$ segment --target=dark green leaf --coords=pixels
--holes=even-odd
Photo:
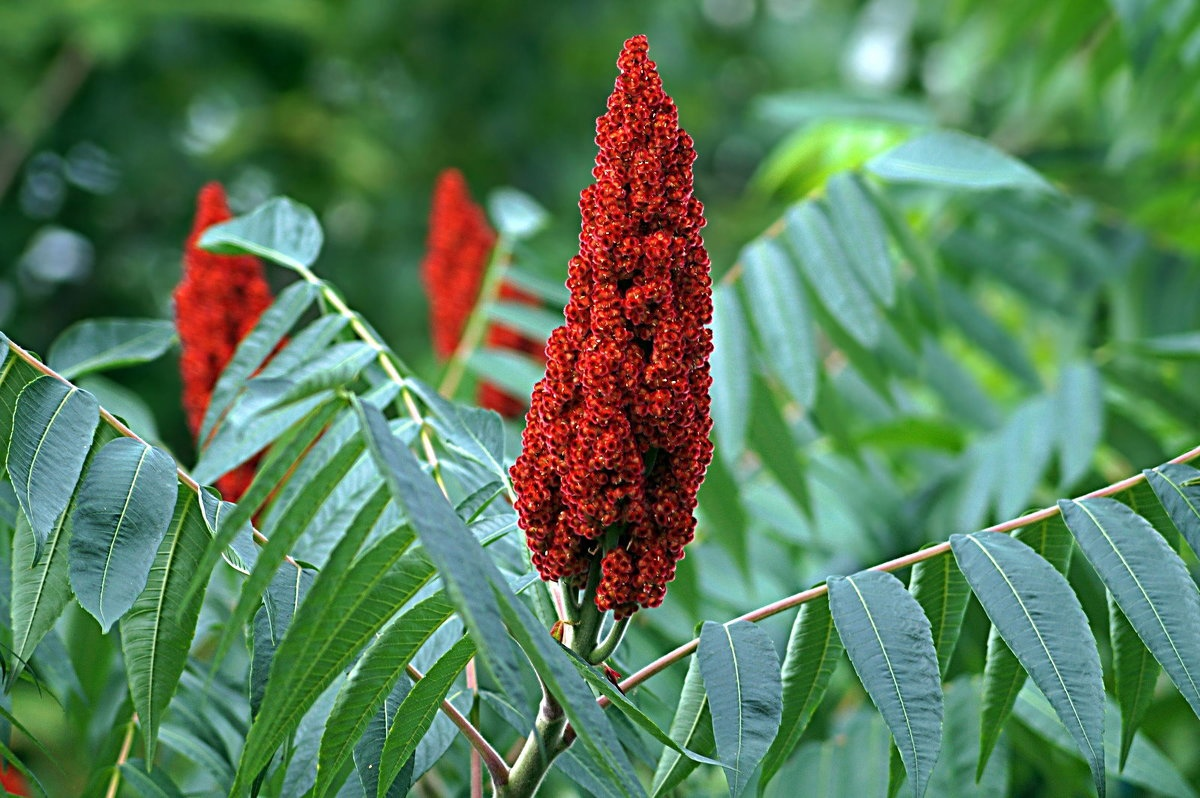
[[[1119,753],[1119,768],[1124,768],[1137,731],[1149,708],[1157,680],[1161,672],[1161,668],[1109,593],[1109,621],[1114,693],[1120,708],[1121,720],[1121,745]]]
[[[780,729],[763,760],[761,784],[765,786],[785,762],[799,743],[805,730],[824,697],[830,679],[844,650],[843,644],[835,629],[827,598],[821,597],[803,604],[792,626],[782,667],[782,708]]]
[[[838,631],[861,682],[885,721],[900,752],[915,796],[923,796],[941,748],[943,703],[937,655],[930,630],[930,623],[915,599],[894,576],[881,571],[864,571],[849,577],[835,577],[828,580],[830,609]]]
[[[982,776],[1005,722],[1011,713],[1013,705],[1026,680],[1025,672],[994,626],[989,632],[982,692],[981,755],[978,766],[978,776]],[[1013,537],[1026,544],[1063,574],[1067,573],[1073,546],[1073,538],[1058,514],[1046,521],[1019,529]]]
[[[1200,554],[1200,484],[1191,484],[1200,477],[1200,471],[1191,466],[1182,464],[1167,464],[1143,471],[1149,484],[1168,514],[1173,524],[1194,552]]]
[[[872,159],[867,165],[868,171],[887,181],[977,190],[1007,188],[1054,192],[1053,187],[1037,172],[983,140],[953,130],[939,130],[920,135]]]
[[[184,798],[184,794],[174,783],[163,769],[152,772],[148,771],[148,762],[140,759],[133,759],[120,764],[120,771],[123,778],[144,798]]]
[[[1099,575],[1125,616],[1198,716],[1200,711],[1200,593],[1181,559],[1147,521],[1119,501],[1107,497],[1075,501],[1060,500],[1059,507],[1068,526],[1086,557]]]
[[[963,617],[970,597],[970,588],[950,553],[948,552],[917,563],[913,568],[909,589],[929,620],[941,676],[945,678],[961,629]]]
[[[670,736],[681,746],[705,755],[715,752],[716,748],[710,710],[698,661],[694,656],[690,662],[669,732]],[[680,754],[676,750],[669,748],[663,751],[656,768],[652,786],[652,796],[658,798],[676,787],[697,767],[697,762]]]
[[[990,619],[1008,646],[1067,726],[1089,765],[1100,796],[1104,796],[1104,732],[1102,672],[1094,638],[1078,599],[1061,573],[1029,547],[1007,535],[985,532],[953,536],[951,540],[956,560]]]
[[[380,775],[377,798],[385,798],[388,789],[399,773],[402,765],[410,760],[420,740],[428,729],[454,681],[475,654],[475,647],[469,637],[464,637],[440,658],[421,680],[417,681],[396,711],[382,750]]]
[[[66,379],[72,380],[85,374],[154,360],[163,354],[176,340],[175,326],[171,321],[151,319],[114,319],[89,319],[78,322],[67,328],[53,343],[47,356],[47,365]]]
[[[25,386],[17,399],[11,440],[7,456],[7,467],[19,504],[28,519],[35,538],[35,562],[41,555],[42,548],[74,494],[99,418],[99,405],[90,394],[52,377],[42,376]]]
[[[153,763],[159,725],[185,666],[200,610],[201,597],[198,593],[186,607],[181,602],[187,583],[198,567],[208,542],[208,536],[197,495],[185,489],[177,498],[173,517],[150,570],[145,590],[135,600],[131,609],[121,622],[121,641],[132,701],[137,711],[148,762]]]
[[[411,689],[413,682],[406,676],[402,676],[387,696],[384,703],[372,717],[361,740],[354,747],[353,758],[362,788],[363,795],[369,798],[376,795],[379,783],[381,759],[385,738],[400,705]],[[388,798],[403,798],[408,794],[411,781],[416,771],[410,759],[405,763],[399,775],[392,783],[387,793]]]
[[[781,716],[781,684],[778,658],[769,636],[754,624],[744,621],[735,621],[723,625],[708,621],[703,626],[696,655],[708,698],[717,750],[720,759],[727,767],[726,776],[732,797],[740,796],[777,733]]]
[[[131,438],[117,438],[104,446],[96,455],[82,483],[72,518],[73,531],[69,546],[69,567],[71,584],[81,605],[96,618],[105,632],[133,606],[135,600],[145,587],[159,546],[168,530],[176,503],[178,488],[175,462],[167,453]]]
[[[309,208],[284,197],[276,197],[268,200],[250,213],[208,228],[200,238],[199,247],[223,254],[250,254],[262,257],[302,273],[315,262],[323,243],[323,234],[316,216]]]

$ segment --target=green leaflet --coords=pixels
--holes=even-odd
[[[830,609],[839,634],[861,682],[885,721],[899,750],[915,796],[923,796],[942,745],[943,702],[937,656],[928,621],[916,600],[893,575],[878,571],[864,571],[849,577],[833,577],[828,581]]]
[[[454,612],[454,606],[440,592],[425,599],[402,615],[386,628],[356,664],[343,688],[339,693],[329,717],[322,740],[315,796],[324,796],[333,785],[333,777],[355,751],[355,745],[404,673],[405,667],[433,634]]]
[[[854,173],[844,172],[833,176],[826,184],[826,205],[836,234],[851,263],[867,288],[882,305],[891,306],[895,300],[895,284],[894,267],[889,250],[886,226],[860,177]]]
[[[706,622],[702,628],[696,656],[707,694],[718,755],[727,768],[725,775],[733,798],[740,796],[777,733],[781,715],[781,684],[778,658],[769,636],[755,625],[745,621],[735,621],[727,624]]]
[[[111,319],[87,319],[73,324],[60,334],[51,346],[47,358],[47,365],[66,379],[73,380],[85,374],[150,361],[162,355],[177,339],[173,321],[150,319]]]
[[[388,789],[404,765],[410,760],[421,738],[428,729],[453,683],[475,653],[475,646],[469,637],[464,637],[448,650],[426,674],[424,678],[416,682],[396,711],[383,746],[377,798],[385,798]]]
[[[30,522],[35,541],[36,560],[60,517],[66,510],[77,485],[99,417],[99,405],[90,394],[52,377],[42,376],[25,386],[17,398],[11,440],[7,455],[7,468],[22,510]]]
[[[545,365],[531,356],[511,350],[496,348],[482,348],[473,352],[466,362],[467,367],[481,380],[494,384],[512,396],[526,401],[531,396],[534,385],[543,377]]]
[[[718,285],[713,292],[713,320],[711,326],[714,346],[710,361],[713,382],[711,390],[714,427],[718,442],[717,454],[732,466],[744,451],[750,399],[750,371],[745,366],[750,360],[747,327],[734,287],[727,285]]]
[[[982,774],[1005,722],[1011,713],[1013,705],[1026,679],[1026,674],[994,626],[989,632],[982,691],[981,752],[977,773]],[[1059,515],[1036,524],[1021,528],[1012,537],[1028,546],[1063,574],[1067,574],[1074,541]]]
[[[772,239],[760,238],[744,248],[739,258],[743,268],[743,281],[751,310],[750,319],[769,358],[765,358],[766,365],[797,402],[804,407],[811,406],[816,394],[818,379],[817,351],[812,321],[800,282],[783,248]]]
[[[1190,483],[1194,480],[1200,478],[1200,470],[1188,465],[1180,464],[1167,464],[1143,471],[1148,483],[1167,512],[1173,524],[1189,545],[1194,553],[1200,553],[1200,485]]]
[[[199,246],[221,254],[254,254],[304,274],[319,255],[323,242],[323,233],[316,216],[310,208],[284,197],[274,197],[263,203],[250,213],[208,228],[199,241]]]
[[[68,552],[70,580],[80,604],[96,618],[105,632],[130,609],[146,585],[157,550],[169,527],[176,503],[178,488],[175,462],[171,456],[138,440],[121,437],[107,443],[96,455],[82,483],[72,516],[72,532]]]
[[[390,534],[361,556],[351,567],[338,571],[329,566],[318,577],[275,652],[259,713],[246,739],[232,793],[249,785],[318,697],[389,618],[435,575],[433,564],[420,552],[405,553],[412,536]]]
[[[490,192],[487,201],[488,212],[502,236],[515,240],[521,240],[532,236],[542,229],[549,221],[549,215],[545,209],[527,194],[511,187],[501,187]]]
[[[120,764],[120,771],[123,778],[138,791],[138,794],[144,798],[184,798],[184,794],[162,769],[153,772],[148,769],[153,760],[132,759]]]
[[[14,662],[7,675],[8,690],[15,684],[26,662],[34,655],[39,644],[55,624],[72,597],[68,567],[68,554],[73,504],[79,497],[77,491],[71,503],[61,516],[47,541],[42,557],[36,559],[35,537],[23,512],[17,511],[12,550],[11,621]],[[106,443],[118,437],[118,433],[106,424],[98,427],[88,457],[92,458]]]
[[[381,756],[385,739],[400,706],[412,687],[412,681],[406,676],[402,676],[396,683],[380,708],[371,718],[365,732],[354,748],[353,759],[364,797],[369,798],[375,796],[379,785]],[[404,798],[409,792],[415,771],[413,759],[406,762],[386,793],[389,798]]]
[[[821,597],[803,604],[792,626],[782,667],[782,708],[780,730],[763,759],[761,785],[765,787],[787,760],[800,741],[813,715],[823,699],[831,677],[844,650],[842,642],[836,631],[827,598]]]
[[[564,325],[563,314],[549,311],[539,306],[510,301],[499,301],[489,305],[487,312],[489,318],[498,324],[537,341],[546,341],[555,328]]]
[[[1120,769],[1124,768],[1138,728],[1143,720],[1153,698],[1154,687],[1161,672],[1161,668],[1116,603],[1111,594],[1108,593],[1110,641],[1112,649],[1112,664],[1114,693],[1120,708],[1121,722],[1121,744],[1118,758]]]
[[[1200,595],[1184,563],[1147,521],[1121,502],[1106,497],[1076,501],[1060,501],[1059,506],[1065,520],[1084,554],[1097,572],[1127,619],[1198,716],[1200,712]]]
[[[941,187],[980,190],[1008,188],[1053,192],[1053,187],[1034,170],[983,140],[952,130],[936,130],[908,140],[890,150],[875,157],[867,165],[867,170],[879,177],[892,182],[911,182]]]
[[[715,751],[711,714],[697,658],[693,657],[690,662],[673,719],[669,731],[670,736],[682,746],[702,754],[707,754]],[[651,793],[654,798],[658,798],[679,785],[697,766],[697,762],[682,755],[672,748],[666,748],[661,754],[653,779]]]
[[[879,311],[857,273],[845,265],[847,258],[824,211],[815,202],[803,202],[792,207],[785,216],[786,234],[809,285],[831,316],[851,338],[861,346],[869,349],[878,342],[883,325]]]
[[[217,426],[253,374],[257,372],[287,333],[318,296],[318,288],[304,281],[292,284],[282,291],[274,303],[260,317],[253,330],[242,339],[229,363],[223,371],[215,386],[198,435],[199,441],[208,442]]]
[[[177,498],[173,517],[150,570],[146,586],[120,624],[122,649],[132,698],[145,741],[147,762],[153,763],[159,725],[186,664],[200,609],[201,596],[196,595],[186,607],[180,601],[188,580],[201,561],[208,542],[208,535],[195,494],[185,489]]]
[[[961,630],[963,618],[970,596],[970,588],[950,553],[947,552],[918,563],[913,568],[909,589],[929,620],[941,677],[945,678]]]
[[[987,614],[1014,655],[1063,720],[1088,763],[1101,798],[1104,794],[1103,707],[1104,693],[1100,663],[1095,641],[1080,603],[1063,576],[1052,565],[1023,543],[1004,534],[984,532],[950,538],[955,558]]]

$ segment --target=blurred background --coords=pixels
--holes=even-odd
[[[433,180],[444,167],[461,168],[479,201],[499,187],[516,186],[549,210],[551,224],[519,254],[519,267],[561,281],[578,236],[577,196],[591,178],[595,118],[604,111],[622,41],[642,32],[697,150],[696,194],[707,206],[705,239],[718,277],[794,203],[820,195],[829,179],[932,127],[963,130],[1028,163],[1063,192],[1055,198],[886,188],[918,243],[900,241],[897,273],[913,285],[911,262],[928,259],[942,305],[904,298],[884,314],[900,345],[827,358],[819,406],[799,408],[776,383],[771,354],[754,349],[753,408],[745,450],[722,439],[701,500],[701,531],[663,608],[640,618],[626,646],[629,664],[639,665],[683,639],[696,619],[729,617],[839,571],[845,573],[1150,467],[1195,444],[1199,339],[1187,337],[1200,317],[1200,3],[1190,0],[1047,3],[1042,0],[701,0],[532,3],[344,0],[41,1],[0,3],[0,331],[38,353],[76,319],[99,316],[167,317],[198,189],[212,179],[226,184],[235,213],[282,193],[314,208],[324,227],[327,245],[315,271],[330,279],[420,374],[435,374],[419,272]],[[1087,781],[1083,766],[1029,734],[1014,737],[1013,794],[1065,795]],[[149,402],[163,440],[185,461],[192,447],[183,425],[175,357],[112,375]],[[1200,777],[1194,718],[1178,695],[1161,693],[1145,729],[1194,784]],[[986,645],[987,621],[974,606],[953,671],[979,673]],[[1105,593],[1090,571],[1075,567],[1071,576],[1102,631]],[[809,484],[790,490],[761,401],[796,445],[777,447]],[[682,673],[664,675],[656,715],[668,723]],[[863,388],[878,363],[895,405],[886,407]],[[277,268],[268,273],[278,287],[291,276]],[[781,619],[770,629],[780,643],[788,631]],[[1072,416],[1085,430],[1056,431]],[[1064,442],[1052,460],[1048,439]]]
[[[708,208],[707,242],[718,274],[732,266],[738,247],[765,229],[786,203],[821,185],[828,173],[852,167],[922,126],[943,125],[975,132],[1189,251],[1200,241],[1195,225],[1178,222],[1197,211],[1197,147],[1174,59],[1151,70],[1191,3],[1173,3],[1174,21],[1149,7],[1123,20],[1124,3],[1005,3],[796,0],[708,0],[530,3],[421,0],[406,3],[193,0],[183,3],[50,0],[0,6],[0,329],[39,352],[75,318],[100,315],[167,316],[196,192],[209,179],[226,183],[236,212],[280,192],[314,207],[326,229],[327,247],[319,267],[408,359],[420,365],[430,352],[418,271],[433,178],[444,166],[460,167],[480,200],[493,188],[512,184],[548,207],[557,225],[544,240],[549,271],[563,273],[578,230],[574,203],[591,176],[594,124],[615,79],[615,58],[625,37],[646,32],[664,80],[697,144],[696,191]],[[165,439],[183,444],[169,366],[124,375],[141,391],[161,390]],[[1134,91],[1128,66],[1146,62],[1145,85]]]

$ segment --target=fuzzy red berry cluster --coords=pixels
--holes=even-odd
[[[196,243],[207,228],[232,218],[222,186],[214,181],[201,190],[192,231],[186,242],[182,278],[173,295],[177,329],[181,344],[181,369],[183,385],[183,403],[187,422],[193,436],[198,437],[216,382],[242,340],[273,300],[261,263],[252,256],[215,254],[199,248]],[[248,487],[254,475],[257,458],[220,477],[217,484],[225,500],[236,502]]]
[[[602,573],[595,601],[600,610],[612,610],[618,619],[661,603],[685,546],[694,536],[696,494],[711,458],[710,373],[712,296],[708,257],[702,241],[703,207],[693,195],[692,166],[695,154],[691,137],[679,127],[676,105],[664,92],[644,35],[628,39],[617,62],[620,73],[604,114],[597,121],[595,181],[581,193],[582,225],[579,254],[569,262],[566,325],[554,331],[547,346],[547,373],[534,389],[520,456],[511,471],[521,525],[541,577],[580,586],[595,558],[601,558]]]
[[[487,222],[484,212],[472,199],[463,175],[457,169],[446,169],[439,175],[433,195],[426,255],[422,265],[422,276],[430,302],[431,327],[435,352],[443,359],[450,357],[458,346],[469,317],[477,301],[496,235]],[[487,346],[509,349],[542,358],[545,344],[493,323],[487,332]],[[493,410],[508,418],[518,417],[525,409],[525,403],[487,382],[480,382],[476,401],[482,407]],[[500,299],[538,305],[537,298],[504,283],[499,292]]]

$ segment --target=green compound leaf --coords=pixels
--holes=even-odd
[[[864,571],[849,577],[833,577],[828,581],[830,609],[839,634],[861,682],[882,716],[899,750],[915,797],[923,796],[941,749],[942,735],[943,701],[937,655],[932,638],[930,624],[916,600],[898,579],[883,571]]]

